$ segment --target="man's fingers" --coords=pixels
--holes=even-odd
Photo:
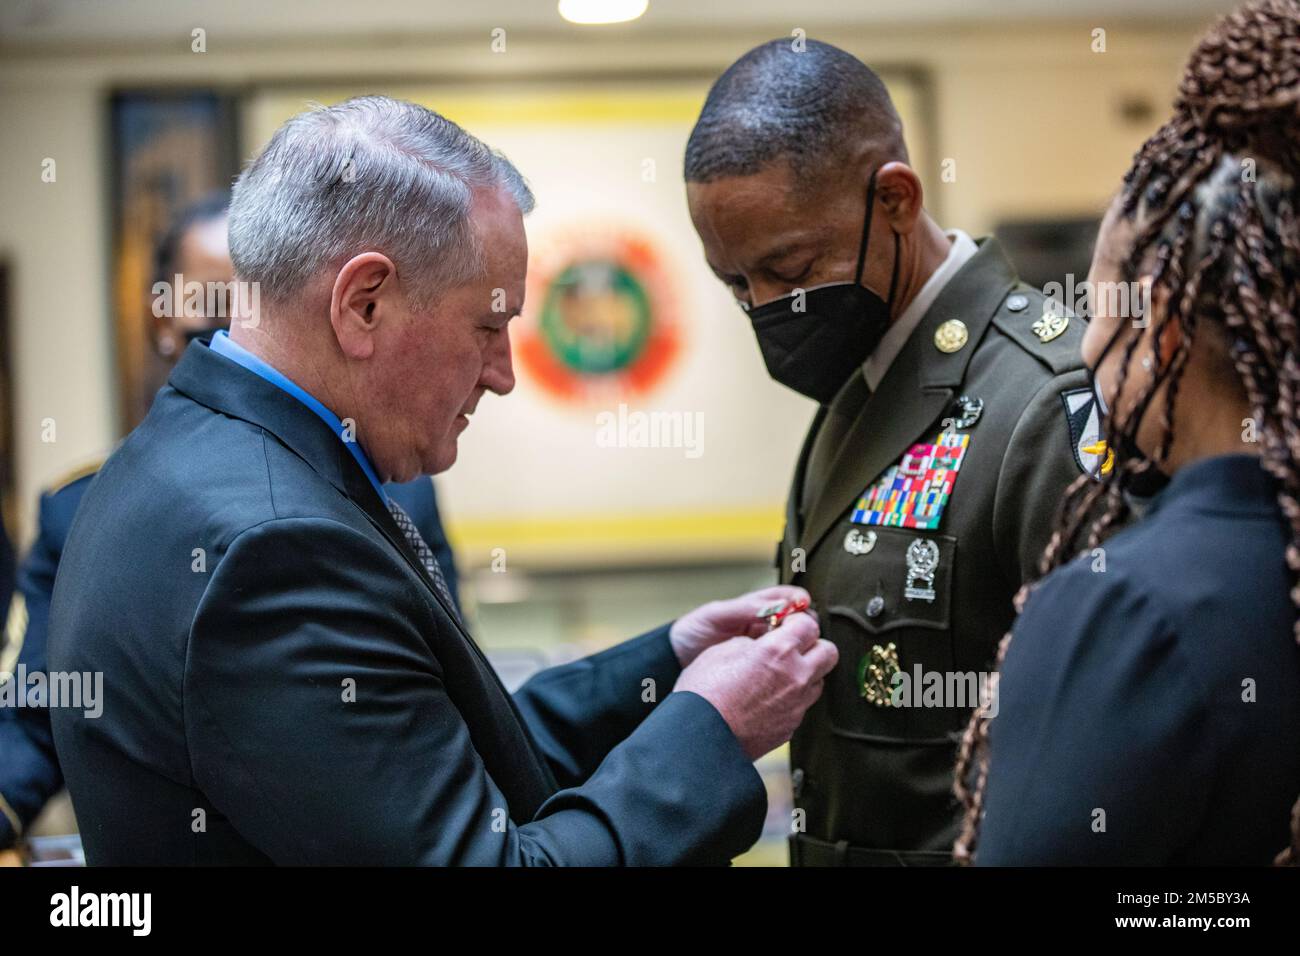
[[[804,588],[798,588],[791,584],[780,584],[770,588],[766,588],[736,598],[736,604],[744,609],[744,620],[739,622],[750,637],[762,637],[768,630],[767,619],[759,617],[764,611],[781,604],[792,604],[797,601],[802,601],[805,606],[812,600]]]
[[[747,594],[735,600],[737,604],[746,608],[749,616],[754,617],[762,611],[781,602],[810,601],[810,596],[806,590],[800,587],[789,585],[778,585]]]
[[[811,666],[814,680],[820,681],[832,670],[838,661],[838,650],[834,644],[826,640],[817,640],[815,645],[804,654],[804,660]]]
[[[806,686],[802,700],[805,711],[813,706],[820,697],[824,688],[824,680],[818,680]]]
[[[819,629],[816,619],[804,611],[787,617],[780,626],[771,632],[771,637],[779,642],[790,642],[801,654],[806,652],[813,647],[819,637]]]
[[[765,619],[759,617],[760,613],[781,602],[808,601],[810,596],[803,588],[787,585],[777,585],[734,598],[713,603],[709,617],[713,627],[740,635],[757,637],[767,632],[768,627]]]

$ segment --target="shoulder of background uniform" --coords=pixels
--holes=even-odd
[[[67,472],[40,493],[37,506],[36,535],[20,566],[19,582],[24,591],[43,590],[47,597],[53,584],[54,575],[74,519],[84,495],[103,463],[103,459],[98,459]]]
[[[1043,292],[1019,281],[999,305],[992,322],[1003,334],[1048,369],[1053,376],[1083,368],[1081,345],[1086,323],[1082,317],[1067,309],[1063,311],[1066,323],[1064,330],[1045,342],[1041,332],[1047,298]]]
[[[101,457],[85,463],[68,471],[53,482],[43,492],[43,497],[51,499],[75,495],[79,498],[89,483],[102,467],[105,459]]]

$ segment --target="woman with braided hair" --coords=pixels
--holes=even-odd
[[[1071,487],[1043,561],[1044,578],[1017,597],[1020,617],[1000,648],[996,719],[975,715],[961,745],[956,788],[967,814],[954,851],[959,862],[987,864],[1297,864],[1300,853],[1300,418],[1300,0],[1264,0],[1246,5],[1214,26],[1192,54],[1171,118],[1140,150],[1101,226],[1090,277],[1093,317],[1083,342],[1105,438],[1096,481],[1085,477]],[[1104,294],[1121,282],[1147,291],[1145,315],[1120,314],[1125,297]],[[1136,516],[1134,492],[1167,478],[1167,486]]]

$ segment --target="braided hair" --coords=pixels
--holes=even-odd
[[[1106,446],[1117,454],[1098,480],[1084,475],[1069,487],[1040,565],[1042,575],[1097,547],[1130,516],[1127,492],[1166,463],[1173,440],[1173,408],[1198,325],[1209,327],[1211,341],[1223,341],[1249,405],[1264,467],[1279,483],[1278,502],[1292,532],[1284,555],[1294,581],[1290,596],[1300,610],[1300,347],[1300,67],[1300,0],[1254,0],[1213,25],[1193,52],[1180,85],[1172,118],[1141,146],[1125,179],[1113,212],[1131,225],[1133,239],[1120,264],[1125,280],[1151,275],[1151,299],[1164,303],[1154,321],[1153,340],[1159,344],[1172,327],[1180,332],[1171,355],[1157,347],[1151,376],[1129,408],[1118,408],[1104,419]],[[959,748],[954,790],[966,812],[953,853],[958,863],[973,863],[988,772],[988,722],[980,709],[973,714]],[[1290,844],[1274,859],[1276,865],[1300,865],[1300,802],[1291,813]],[[1157,437],[1150,455],[1137,450],[1136,435],[1152,403],[1158,404]],[[1132,334],[1122,353],[1115,395],[1123,395],[1130,364],[1142,336]],[[1012,636],[1009,632],[999,644],[996,666],[1000,669]],[[1033,585],[1025,584],[1014,598],[1019,614]],[[1129,332],[1121,322],[1110,345]],[[1300,615],[1294,633],[1300,642]]]

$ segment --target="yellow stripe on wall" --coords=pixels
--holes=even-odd
[[[698,90],[678,93],[622,91],[569,93],[564,91],[530,93],[512,89],[508,94],[495,96],[481,95],[419,96],[415,101],[468,128],[496,124],[516,126],[552,126],[558,124],[625,124],[629,125],[693,123],[702,108],[707,91],[703,86]]]
[[[645,90],[617,86],[601,90],[581,89],[563,85],[552,85],[530,90],[516,84],[469,94],[452,88],[444,93],[431,86],[389,89],[386,93],[425,106],[474,132],[480,127],[494,125],[550,128],[559,125],[585,125],[608,124],[643,126],[656,123],[676,125],[695,123],[707,95],[707,83],[696,86],[656,84]],[[334,104],[355,95],[355,89],[333,88],[275,92],[258,99],[253,138],[260,144],[267,140],[278,125],[307,107],[309,103]]]
[[[491,566],[495,549],[503,549],[507,561],[538,565],[561,564],[595,564],[609,558],[661,560],[722,559],[770,561],[785,520],[781,508],[763,507],[710,512],[674,512],[639,515],[595,515],[551,516],[519,520],[449,520],[447,529],[460,562],[466,569]]]

